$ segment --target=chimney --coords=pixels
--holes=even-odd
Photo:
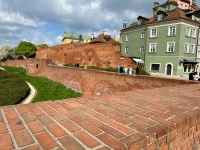
[[[154,2],[154,8],[160,5],[159,4],[158,2]]]
[[[105,36],[106,35],[106,31],[103,31],[103,35]]]
[[[92,42],[94,38],[94,34],[91,34],[91,40]]]

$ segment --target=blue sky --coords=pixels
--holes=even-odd
[[[57,45],[61,44],[64,31],[69,32],[73,32],[80,33],[84,35],[89,35],[93,34],[98,35],[104,31],[108,34],[119,38],[120,33],[120,29],[122,29],[122,24],[125,18],[127,19],[128,25],[137,20],[137,16],[141,15],[148,18],[152,16],[152,10],[155,0],[78,0],[74,1],[70,0],[25,0],[0,0],[0,46],[3,44],[9,44],[13,46],[17,46],[20,41],[24,40],[32,42],[36,45],[41,44],[46,44],[50,46]],[[157,0],[156,2],[163,4],[168,0]],[[200,6],[200,0],[197,0],[197,5]]]

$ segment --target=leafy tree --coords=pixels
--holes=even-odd
[[[130,25],[130,26],[137,25],[137,22],[132,22]]]
[[[15,55],[24,55],[26,57],[34,57],[36,53],[36,46],[30,42],[23,41],[22,40],[14,50]]]
[[[48,45],[46,44],[40,44],[36,47],[44,48],[48,48]]]
[[[13,57],[13,47],[11,45],[7,44],[3,44],[0,48],[0,60],[4,61],[8,59],[12,59]]]

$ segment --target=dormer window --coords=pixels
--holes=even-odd
[[[166,11],[170,10],[169,9],[169,5],[168,5],[165,7]]]
[[[195,16],[193,14],[192,16],[192,20],[194,21],[195,20]]]
[[[162,14],[159,14],[157,17],[157,21],[163,20],[162,19]]]
[[[138,25],[141,25],[142,23],[142,19],[139,19],[138,21]]]

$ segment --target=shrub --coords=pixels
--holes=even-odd
[[[11,105],[20,103],[29,93],[30,91],[28,84],[17,76],[2,70],[0,70],[0,106]]]

